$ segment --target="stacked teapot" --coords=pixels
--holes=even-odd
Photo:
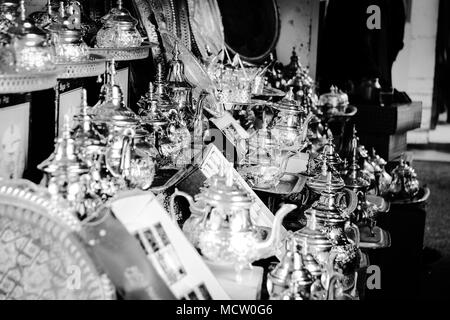
[[[316,192],[320,191],[320,197],[310,208],[305,211],[305,215],[307,219],[307,223],[305,227],[294,234],[301,247],[304,254],[312,254],[317,261],[324,266],[328,263],[330,254],[335,254],[336,258],[333,266],[333,270],[340,271],[344,277],[343,284],[345,291],[351,291],[354,286],[355,274],[360,265],[361,254],[358,247],[359,239],[359,233],[357,227],[351,224],[350,219],[351,215],[357,207],[358,201],[357,195],[354,192],[344,188],[343,180],[338,176],[333,177],[332,169],[325,160],[322,165],[322,175],[326,176],[325,180],[320,180],[316,179]]]

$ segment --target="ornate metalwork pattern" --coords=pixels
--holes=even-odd
[[[57,217],[46,201],[41,199],[30,192],[9,186],[2,186],[0,190],[0,300],[29,299],[73,299],[111,299],[114,295],[114,290],[105,276],[100,275],[81,241],[72,230]],[[21,188],[34,187],[21,185]]]
[[[220,11],[216,0],[188,0],[189,18],[192,32],[202,57],[204,59],[208,58],[209,55],[217,55],[224,47],[224,33]]]

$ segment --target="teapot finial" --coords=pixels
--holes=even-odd
[[[52,9],[51,0],[48,0],[47,3],[47,8],[48,12],[47,10],[49,16],[51,17],[53,13]]]
[[[21,15],[21,20],[24,21],[26,20],[26,13],[25,2],[26,1],[22,0],[20,2],[20,8],[19,8]]]
[[[148,89],[149,96],[149,100],[152,101],[154,100],[154,85],[152,81],[150,81],[149,84],[149,91]]]
[[[325,158],[322,163],[321,170],[322,176],[327,176],[328,168],[327,159]]]
[[[113,59],[110,61],[108,73],[109,75],[109,81],[112,87],[113,86],[115,85],[116,67],[115,64],[115,59]]]
[[[117,0],[117,6],[119,10],[122,10],[123,8],[123,1],[121,0]]]
[[[62,138],[66,139],[70,139],[71,136],[70,131],[71,133],[70,123],[70,119],[68,114],[65,114],[64,117],[63,127],[62,134]]]
[[[173,60],[175,61],[179,60],[179,55],[180,53],[179,48],[178,41],[175,41],[175,43],[173,51]]]
[[[65,6],[63,1],[60,1],[59,10],[58,9],[59,17],[61,18],[65,18]]]

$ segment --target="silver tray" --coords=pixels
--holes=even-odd
[[[24,93],[44,90],[52,88],[57,85],[57,76],[61,71],[60,69],[56,69],[51,71],[16,73],[4,74],[0,74],[0,94],[7,94]]]
[[[30,183],[2,181],[0,188],[0,240],[0,288],[0,300],[94,300],[113,299],[115,295],[115,290],[107,276],[101,272],[90,256],[84,242],[74,230],[59,217],[55,217],[55,211],[45,199],[38,195],[39,188]],[[68,216],[72,213],[64,212]]]
[[[306,179],[304,176],[286,173],[281,179],[279,184],[275,187],[270,189],[252,188],[255,191],[268,193],[276,195],[281,195],[286,196],[291,194],[300,193],[303,189],[306,183]]]
[[[262,93],[256,93],[252,94],[253,96],[258,97],[283,97],[287,94],[285,92],[279,89],[269,87],[265,87]]]
[[[105,73],[106,69],[106,62],[107,60],[104,56],[95,54],[90,54],[87,59],[82,61],[76,62],[67,62],[55,63],[63,71],[58,75],[58,79],[69,79],[90,77],[94,77]]]
[[[389,232],[384,230],[377,226],[376,225],[373,229],[373,230],[375,237],[373,237],[373,242],[370,236],[370,235],[363,236],[368,233],[368,227],[363,228],[365,229],[360,229],[360,233],[363,237],[360,241],[359,246],[360,248],[367,249],[376,249],[387,248],[391,246],[391,237]],[[366,240],[361,240],[364,239]]]
[[[148,58],[150,54],[150,49],[158,46],[157,44],[148,42],[144,42],[140,47],[112,48],[91,48],[89,49],[91,53],[103,56],[108,60],[123,61],[128,61],[144,59]]]

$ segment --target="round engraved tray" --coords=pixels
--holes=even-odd
[[[149,56],[150,52],[150,48],[158,46],[157,44],[148,42],[144,42],[140,47],[110,48],[91,48],[89,49],[91,53],[103,56],[108,60],[123,61],[127,61],[145,59]]]
[[[85,247],[72,228],[63,222],[61,217],[55,217],[55,210],[51,208],[48,202],[27,188],[14,186],[2,182],[0,189],[0,300],[64,300],[111,299],[115,297],[114,290],[107,277],[100,274],[87,252]]]
[[[86,60],[81,61],[77,62],[57,63],[55,64],[63,70],[58,76],[58,79],[70,79],[77,78],[94,77],[105,73],[106,69],[106,60],[107,60],[104,56],[95,54],[90,54]]]
[[[24,93],[36,91],[44,90],[55,87],[57,83],[57,76],[60,71],[59,68],[51,71],[16,73],[0,74],[0,94],[7,94]]]

